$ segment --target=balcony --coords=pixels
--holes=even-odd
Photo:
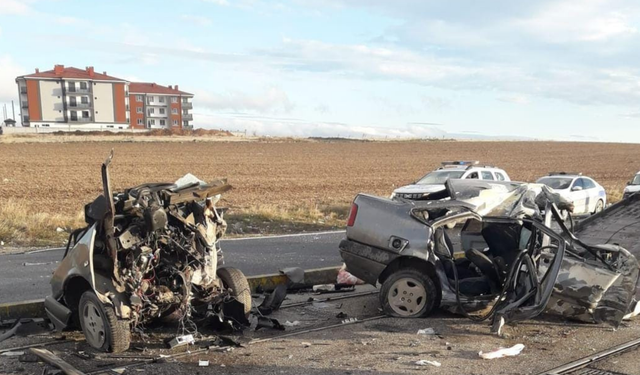
[[[24,100],[21,104],[21,108],[26,108],[24,109],[28,108],[28,102],[24,102]]]
[[[183,120],[186,121],[193,121],[193,115],[191,114],[183,114],[182,117]]]
[[[74,108],[90,108],[91,106],[91,104],[89,103],[79,103],[75,102],[77,103],[69,103],[69,107]]]
[[[73,87],[69,87],[66,91],[70,94],[79,95],[91,93],[89,88],[84,88]]]
[[[92,122],[91,117],[82,117],[72,116],[69,118],[69,122],[80,123],[85,123]]]
[[[193,108],[193,104],[190,102],[182,102],[181,105],[183,109],[191,109]]]
[[[20,94],[27,94],[27,90],[26,87],[21,87],[20,90]]]

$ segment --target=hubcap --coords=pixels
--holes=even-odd
[[[595,212],[598,213],[602,211],[603,209],[603,205],[602,201],[598,201]]]
[[[100,308],[92,301],[88,301],[84,306],[81,317],[82,317],[83,329],[87,341],[93,348],[100,348],[104,345],[106,338],[106,334],[104,322]]]
[[[412,316],[420,312],[426,303],[427,298],[424,286],[417,280],[413,278],[401,278],[393,283],[391,287],[387,298],[390,305],[394,312],[401,316]]]

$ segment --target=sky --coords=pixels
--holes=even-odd
[[[640,2],[636,0],[542,0],[536,1],[480,0],[294,0],[284,1],[228,0],[134,1],[0,0],[0,104],[18,99],[15,77],[61,64],[83,68],[89,65],[118,78],[169,85],[178,84],[181,90],[193,93],[195,127],[221,128],[268,136],[385,137],[489,137],[589,141],[640,142]]]

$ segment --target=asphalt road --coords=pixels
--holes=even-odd
[[[239,268],[248,276],[272,273],[277,273],[280,269],[288,267],[300,267],[304,269],[327,267],[341,265],[341,261],[338,250],[338,244],[344,236],[344,232],[325,232],[325,233],[232,239],[223,240],[221,245],[225,255],[225,265]],[[49,278],[64,254],[64,249],[32,253],[0,255],[0,303],[12,302],[44,298],[50,291]]]

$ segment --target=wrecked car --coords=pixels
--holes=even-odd
[[[433,200],[414,201],[399,199],[392,200],[359,193],[353,202],[347,223],[346,238],[340,244],[340,252],[349,272],[373,285],[380,283],[380,302],[385,313],[392,316],[409,318],[426,316],[438,307],[477,320],[492,319],[492,332],[499,334],[504,324],[532,318],[546,311],[584,322],[605,322],[617,326],[634,305],[638,270],[636,258],[624,248],[612,244],[592,246],[581,241],[572,234],[563,221],[562,212],[572,210],[572,204],[544,185],[509,182],[491,182],[467,180],[449,180],[443,193]],[[450,223],[462,224],[458,228]]]
[[[176,321],[183,327],[192,328],[195,318],[242,321],[248,317],[252,305],[248,281],[240,270],[233,268],[218,268],[218,241],[224,234],[226,223],[212,202],[204,203],[208,199],[215,199],[232,187],[224,180],[218,180],[207,184],[194,178],[181,179],[178,183],[149,183],[112,193],[110,183],[109,166],[113,156],[113,151],[101,167],[103,194],[84,207],[86,227],[71,232],[64,257],[51,278],[52,294],[45,299],[45,311],[57,329],[81,328],[89,344],[98,350],[120,352],[129,348],[131,331],[138,330],[155,320]]]

